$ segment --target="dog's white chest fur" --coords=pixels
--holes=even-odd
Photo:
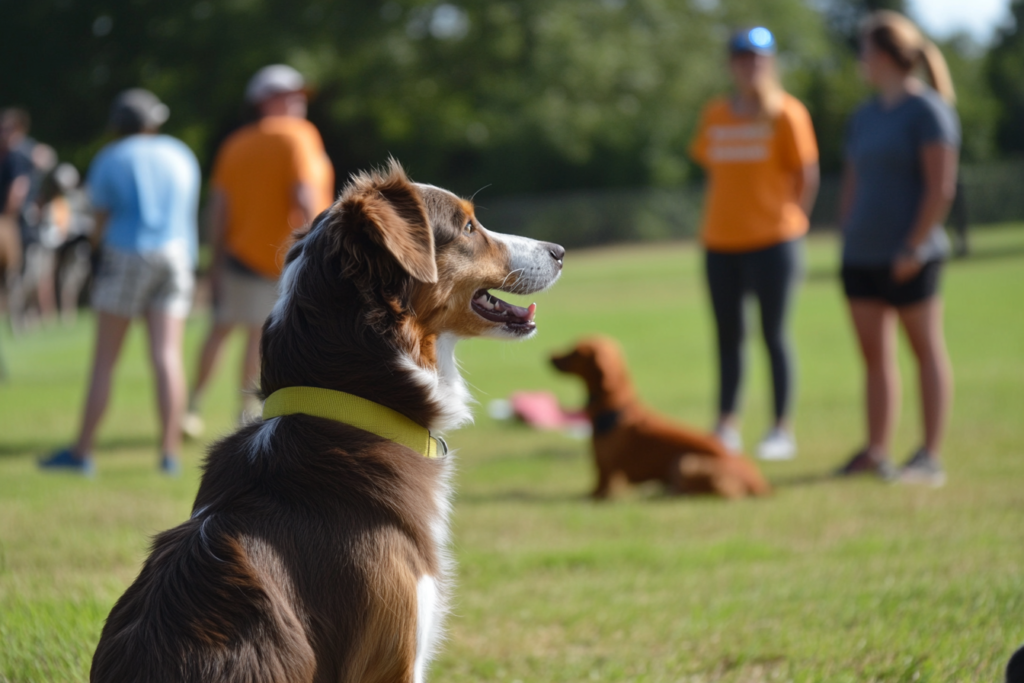
[[[428,662],[435,648],[435,643],[439,640],[443,615],[441,608],[442,601],[437,581],[431,575],[423,575],[419,580],[417,586],[417,618],[416,631],[417,651],[414,670],[414,683],[423,683]]]
[[[451,495],[450,480],[454,453],[449,453],[445,458],[442,477],[435,492],[435,516],[430,521],[431,536],[437,552],[439,573],[437,577],[427,574],[420,576],[417,583],[416,654],[414,668],[414,683],[423,683],[426,679],[427,668],[444,636],[444,621],[448,611],[448,598],[454,562],[449,555],[449,520],[451,509]]]

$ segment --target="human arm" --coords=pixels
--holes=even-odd
[[[311,183],[299,181],[293,186],[292,201],[294,206],[301,213],[303,225],[310,225],[318,212],[316,209],[315,191]]]
[[[955,197],[958,162],[958,148],[949,144],[938,142],[924,145],[920,153],[924,189],[913,228],[902,251],[893,264],[893,277],[896,282],[902,282],[913,278],[921,269],[923,262],[918,253],[918,249],[927,239],[933,227],[944,219]]]
[[[790,99],[780,116],[778,127],[778,143],[781,147],[781,161],[793,173],[795,196],[798,204],[805,215],[809,216],[814,204],[820,184],[819,152],[816,137],[810,115],[804,106],[795,99]]]
[[[228,202],[226,194],[215,186],[211,191],[208,211],[212,257],[209,273],[212,291],[216,300],[219,293],[221,279],[226,259],[225,241],[228,217]]]
[[[1,214],[13,217],[17,217],[21,210],[27,197],[31,183],[29,175],[25,174],[17,176],[11,184],[7,197],[4,200]]]
[[[293,228],[310,225],[317,215],[329,206],[332,200],[334,178],[332,165],[325,151],[322,140],[317,130],[307,122],[303,121],[301,126],[296,129],[297,134],[293,140],[293,182],[291,192],[292,216],[299,221],[298,225],[292,224]]]
[[[839,208],[839,222],[841,227],[845,225],[851,213],[856,189],[856,177],[854,165],[850,160],[844,163],[842,175],[840,191]]]
[[[796,182],[796,191],[799,204],[805,215],[809,216],[814,204],[820,184],[820,171],[818,162],[804,164],[795,174]]]
[[[92,232],[88,235],[89,243],[94,251],[98,250],[101,244],[109,222],[110,214],[108,210],[104,209],[96,209],[94,212],[94,224]]]

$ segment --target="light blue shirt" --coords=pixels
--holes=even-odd
[[[87,180],[89,195],[94,207],[110,213],[104,240],[105,245],[125,252],[140,253],[184,247],[195,265],[197,250],[197,218],[201,171],[195,156],[185,144],[171,136],[139,134],[129,136],[105,146],[92,161]]]

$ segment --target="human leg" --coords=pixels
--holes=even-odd
[[[706,255],[706,274],[715,322],[719,373],[718,413],[715,432],[726,441],[731,450],[741,450],[737,428],[737,401],[743,373],[743,342],[745,331],[743,303],[745,288],[742,254],[728,254],[708,251]]]
[[[796,445],[789,426],[795,370],[794,356],[788,332],[788,319],[792,301],[802,272],[802,240],[793,240],[753,254],[751,260],[751,284],[759,303],[762,334],[768,351],[773,385],[773,427],[760,444],[758,454],[765,459],[781,460],[795,457]]]
[[[176,457],[181,445],[181,424],[185,409],[186,383],[182,355],[182,345],[185,323],[185,318],[160,310],[150,310],[146,318],[149,335],[150,355],[156,377],[156,389],[161,425],[161,437],[160,446],[162,454],[166,457]]]
[[[261,367],[260,366],[260,345],[262,334],[262,325],[250,325],[247,330],[247,337],[241,379],[242,412],[244,418],[246,414],[258,413],[258,400],[255,396],[255,391],[259,389]]]
[[[225,268],[221,284],[221,299],[218,305],[217,320],[243,326],[246,331],[246,344],[243,356],[240,380],[241,418],[259,412],[258,402],[253,392],[258,386],[260,374],[260,344],[263,324],[273,308],[277,294],[277,282],[249,272],[242,272],[235,268]]]
[[[99,310],[96,317],[96,338],[91,376],[79,434],[72,451],[77,458],[85,458],[92,452],[98,427],[108,404],[112,381],[113,372],[132,319]]]
[[[899,317],[917,362],[924,435],[924,447],[932,458],[938,458],[941,450],[942,440],[952,400],[953,387],[951,366],[946,347],[943,330],[942,302],[940,297],[934,296],[916,304],[898,308]]]
[[[189,402],[189,412],[197,412],[203,396],[211,380],[225,342],[234,328],[233,324],[214,320],[203,344],[197,369],[196,380],[191,391]]]
[[[56,255],[54,250],[49,248],[42,248],[39,255],[39,270],[36,290],[37,302],[40,313],[40,317],[43,322],[51,321],[56,318],[57,312],[56,281]]]
[[[92,294],[92,305],[96,313],[96,340],[90,381],[79,434],[73,447],[57,453],[39,464],[45,468],[53,467],[77,469],[85,474],[92,470],[89,466],[81,470],[82,462],[91,463],[89,456],[93,448],[97,429],[108,404],[113,372],[132,318],[139,313],[142,300],[153,285],[140,255],[113,251],[108,251],[95,278]]]
[[[883,301],[871,299],[848,299],[849,309],[865,368],[865,408],[868,436],[866,452],[875,460],[887,459],[893,431],[898,416],[900,393],[899,371],[896,362],[896,310]]]

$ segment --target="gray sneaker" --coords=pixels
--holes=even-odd
[[[846,477],[864,474],[873,474],[887,481],[893,480],[897,474],[891,462],[887,457],[879,459],[872,457],[868,450],[864,449],[856,453],[841,467],[833,473],[838,477]]]
[[[920,448],[914,454],[902,467],[897,477],[897,481],[901,483],[925,485],[937,488],[943,486],[946,482],[946,475],[938,459],[934,457],[924,448]]]

